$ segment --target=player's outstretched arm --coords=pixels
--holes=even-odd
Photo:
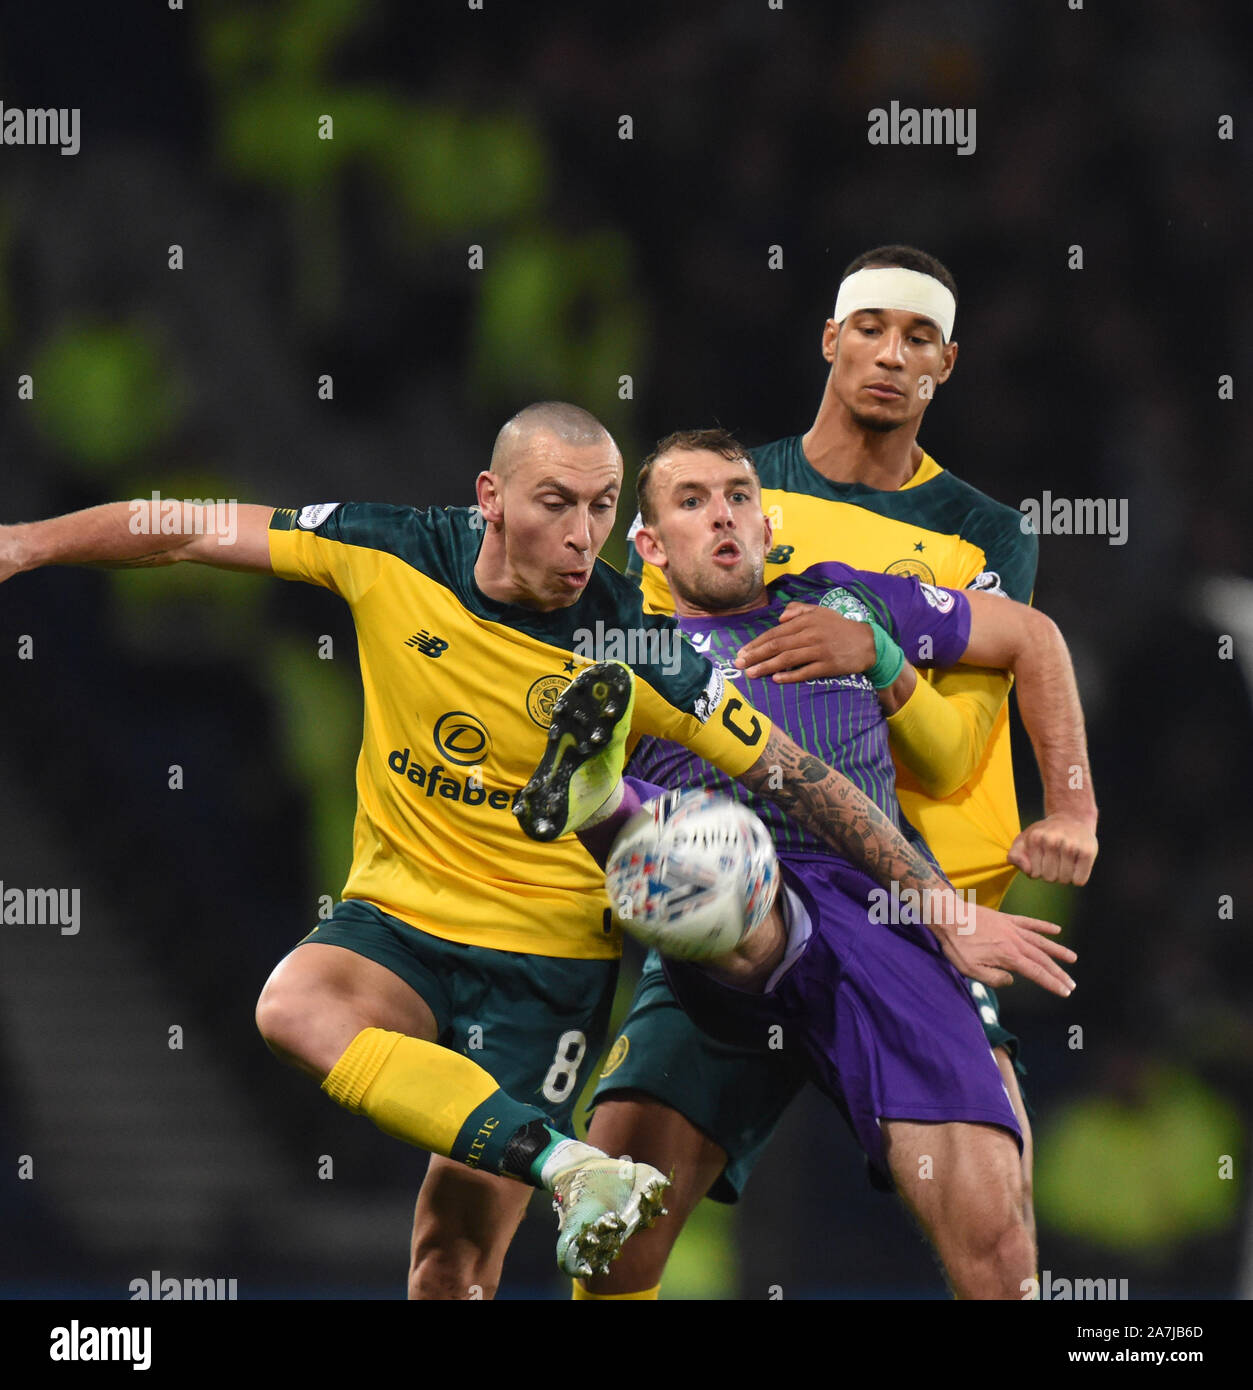
[[[894,751],[932,797],[948,796],[966,782],[983,751],[1012,678],[1016,680],[1020,711],[1032,741],[1045,791],[1046,817],[1022,832],[1011,847],[1007,859],[1030,876],[1063,883],[1085,884],[1097,852],[1097,809],[1092,790],[1081,706],[1066,644],[1055,624],[1040,611],[1000,596],[969,591],[970,633],[961,664],[940,674],[935,687],[920,679],[908,662],[893,685],[879,692],[888,717]]]
[[[751,678],[771,677],[778,684],[865,673],[873,682],[888,718],[893,750],[927,795],[939,799],[953,794],[971,778],[982,758],[998,714],[1008,695],[1011,683],[1005,672],[955,668],[941,675],[934,684],[918,680],[917,673],[907,662],[893,682],[884,686],[874,673],[888,659],[879,655],[875,623],[849,620],[836,610],[793,601],[781,612],[778,626],[747,644],[735,663]]]
[[[999,713],[1008,696],[1012,681],[1005,672],[960,666],[938,673],[933,681],[923,680],[908,662],[893,685],[877,692],[887,717],[892,748],[901,763],[914,775],[923,791],[937,800],[950,796],[969,781],[983,757]]]
[[[1033,746],[1044,790],[1045,818],[1024,829],[1009,848],[1008,860],[1030,876],[1053,882],[1085,884],[1098,850],[1096,832],[1098,814],[1089,765],[1082,707],[1067,646],[1059,629],[1047,615],[1031,607],[997,596],[970,592],[971,632],[962,663],[1003,667],[1015,678],[1019,711]]]
[[[50,565],[79,565],[113,567],[161,566],[187,561],[233,570],[272,573],[267,530],[274,508],[259,505],[227,503],[200,505],[175,501],[139,499],[129,502],[109,503],[42,521],[0,527],[0,583],[18,573]]]
[[[906,840],[883,812],[848,779],[803,749],[782,732],[774,728],[759,759],[737,779],[756,794],[772,800],[791,817],[831,845],[843,857],[861,865],[880,885],[936,894],[940,903],[955,892],[935,867]],[[1057,961],[1074,961],[1075,953],[1048,938],[1060,930],[1052,924],[979,907],[972,928],[932,927],[948,958],[966,975],[994,987],[1006,985],[1018,973],[1064,998],[1075,985]],[[950,910],[931,914],[931,921],[965,922],[968,915],[955,897]]]

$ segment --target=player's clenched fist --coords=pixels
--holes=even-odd
[[[1053,814],[1027,827],[1016,837],[1007,854],[1007,860],[1029,876],[1051,882],[1081,886],[1087,883],[1098,849],[1096,832],[1083,821],[1067,815]]]

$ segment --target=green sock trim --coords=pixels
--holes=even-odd
[[[500,1173],[507,1148],[518,1132],[537,1121],[544,1122],[547,1118],[541,1110],[513,1099],[499,1088],[472,1111],[463,1123],[448,1156],[470,1167],[494,1174]]]
[[[542,1169],[544,1164],[558,1144],[566,1142],[571,1137],[556,1130],[546,1122],[543,1127],[548,1137],[548,1141],[530,1163],[528,1170],[528,1179],[533,1185],[540,1186]]]

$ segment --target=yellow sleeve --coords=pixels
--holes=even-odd
[[[299,510],[279,508],[272,514],[268,533],[271,563],[274,573],[280,577],[315,584],[329,589],[352,603],[362,598],[380,574],[380,553],[368,546],[345,538],[340,518],[351,520],[353,512],[360,510],[360,504],[323,504]]]
[[[711,667],[711,677],[703,695],[696,701],[696,712],[690,714],[672,704],[644,680],[637,680],[633,731],[680,743],[731,776],[738,777],[756,763],[764,750],[773,726],[765,714],[748,703]]]
[[[920,673],[913,693],[901,708],[887,718],[891,746],[927,795],[938,800],[951,795],[966,783],[980,763],[999,710],[1007,698],[1012,681],[1006,672],[962,667],[937,675],[933,685]]]

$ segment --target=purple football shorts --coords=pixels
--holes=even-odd
[[[790,854],[782,859],[781,901],[789,930],[788,953],[762,993],[749,993],[717,981],[691,962],[664,959],[665,973],[679,1002],[699,1028],[719,1041],[762,1049],[802,1051],[811,1080],[839,1106],[873,1165],[887,1177],[880,1120],[993,1124],[1011,1132],[1022,1149],[1021,1131],[965,979],[944,957],[936,937],[922,925],[871,920],[872,892],[884,892],[862,871],[834,858]]]

